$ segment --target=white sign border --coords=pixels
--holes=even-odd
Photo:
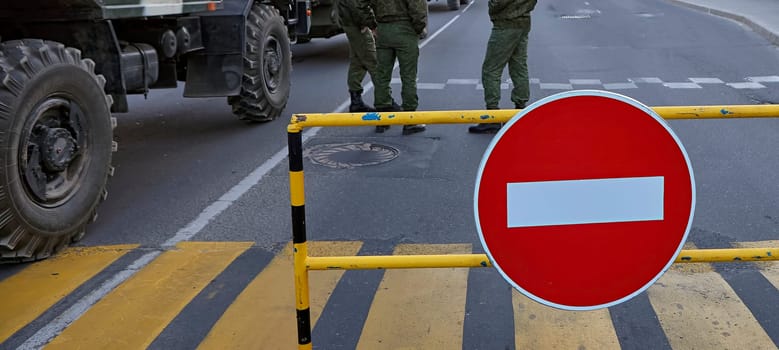
[[[548,96],[531,104],[511,118],[498,132],[488,146],[482,158],[479,166],[474,189],[474,201],[473,205],[476,228],[483,248],[492,264],[506,281],[522,294],[539,303],[559,309],[573,311],[586,311],[607,308],[627,301],[643,292],[655,283],[671,266],[681,251],[688,237],[692,225],[696,202],[696,190],[694,174],[688,154],[680,140],[665,120],[658,115],[654,110],[634,99],[614,92],[599,90],[571,90]],[[594,96],[608,98],[627,103],[643,111],[660,123],[673,138],[684,157],[690,175],[691,187],[691,206],[689,218],[683,237],[676,251],[666,265],[656,276],[643,286],[629,295],[614,301],[602,304],[589,306],[574,306],[555,303],[537,296],[522,288],[505,274],[493,257],[485,241],[480,222],[478,207],[478,196],[484,168],[495,146],[511,126],[531,111],[549,102],[577,96]]]

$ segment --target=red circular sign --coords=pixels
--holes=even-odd
[[[509,121],[495,137],[483,156],[477,177],[474,199],[476,225],[484,248],[493,264],[508,282],[525,295],[546,305],[569,310],[588,310],[611,306],[630,299],[650,286],[670,267],[686,240],[694,213],[695,193],[693,173],[686,151],[666,123],[651,109],[630,98],[610,92],[581,90],[561,93],[534,103]]]

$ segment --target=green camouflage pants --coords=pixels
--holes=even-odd
[[[527,102],[530,94],[527,61],[527,53],[528,35],[530,31],[530,21],[528,20],[526,26],[519,26],[515,28],[492,28],[482,68],[482,82],[484,89],[485,108],[492,109],[499,108],[501,93],[500,85],[503,70],[508,64],[509,74],[514,86],[511,95],[511,101],[515,104],[523,104]]]
[[[401,83],[402,108],[407,111],[414,111],[418,106],[418,101],[416,81],[419,52],[419,36],[414,30],[410,22],[403,22],[378,23],[376,48],[378,61],[377,72],[375,80],[374,104],[377,109],[392,106],[392,93],[390,85],[393,70],[396,58],[399,64]]]
[[[371,79],[375,79],[377,63],[376,47],[373,35],[370,30],[362,31],[360,28],[352,26],[344,26],[343,29],[348,39],[350,51],[350,63],[347,78],[347,83],[349,91],[362,91],[362,83],[366,73],[370,73]]]

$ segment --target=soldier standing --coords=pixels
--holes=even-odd
[[[351,102],[349,112],[375,112],[374,108],[364,103],[362,99],[363,90],[362,82],[368,72],[373,80],[375,80],[377,63],[376,48],[374,36],[377,25],[375,17],[368,0],[338,0],[336,5],[339,24],[346,34],[350,49],[350,65],[348,70],[347,81]]]
[[[511,95],[511,99],[517,109],[524,109],[530,94],[527,63],[527,51],[528,37],[531,27],[531,13],[538,0],[489,0],[489,15],[493,25],[482,67],[482,84],[484,88],[484,98],[487,109],[498,109],[501,95],[500,82],[503,70],[508,64],[510,76],[514,86]],[[469,133],[496,133],[501,127],[501,123],[484,123],[469,127]]]
[[[373,9],[378,23],[376,44],[378,63],[375,81],[374,101],[377,111],[383,112],[392,111],[401,111],[400,107],[392,100],[390,84],[394,64],[397,58],[400,68],[402,107],[402,111],[415,111],[418,106],[418,100],[416,82],[419,51],[418,47],[420,38],[426,33],[427,17],[427,5],[426,0],[372,0]],[[425,124],[404,125],[403,130],[404,135],[425,131]],[[383,132],[390,126],[376,126],[376,132]]]

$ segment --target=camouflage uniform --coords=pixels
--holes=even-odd
[[[399,62],[402,87],[401,93],[404,111],[415,110],[418,106],[418,100],[416,88],[417,64],[419,53],[418,45],[420,36],[426,27],[427,5],[425,0],[398,0],[392,1],[378,0],[372,1],[378,24],[377,52],[378,60],[377,77],[375,92],[375,102],[377,109],[392,107],[391,89],[389,85],[395,60]]]
[[[427,22],[427,4],[425,0],[371,0],[378,24],[377,33],[377,56],[378,60],[377,75],[375,81],[374,102],[378,111],[388,111],[398,109],[392,100],[390,84],[394,64],[397,58],[400,67],[402,107],[404,111],[415,111],[418,106],[418,100],[416,84],[417,68],[419,53],[419,37],[425,33]],[[423,131],[425,125],[404,125],[404,134]],[[378,132],[384,131],[377,128]]]
[[[511,99],[517,109],[524,108],[530,96],[527,63],[527,51],[528,37],[531,27],[531,19],[530,14],[538,0],[489,0],[489,14],[493,25],[482,67],[482,82],[484,89],[484,101],[487,109],[498,109],[501,95],[500,84],[503,70],[508,64],[510,76],[514,86],[511,95]],[[482,124],[469,128],[469,131],[478,133],[487,132],[497,132],[501,124]]]
[[[372,107],[364,104],[361,97],[363,92],[362,82],[368,72],[373,80],[376,74],[377,60],[375,42],[373,32],[377,26],[376,20],[368,0],[338,0],[336,4],[339,24],[344,31],[348,39],[350,48],[350,64],[347,77],[347,83],[351,98],[350,112],[367,111],[374,111]]]

